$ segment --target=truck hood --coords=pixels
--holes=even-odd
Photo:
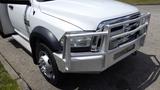
[[[58,18],[74,25],[84,30],[96,30],[98,25],[102,22],[102,21],[116,18],[131,14],[138,12],[140,11],[135,7],[127,4],[112,0],[52,0],[54,1],[49,1],[40,3],[40,8],[41,12],[42,12],[51,16]]]

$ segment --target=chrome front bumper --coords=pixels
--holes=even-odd
[[[121,25],[138,21],[144,18],[150,18],[150,14],[148,13],[149,14],[144,14],[140,16],[140,17],[136,19],[130,20],[115,24],[105,26],[105,30],[102,32],[89,32],[78,34],[66,34],[65,37],[65,43],[63,51],[63,54],[53,53],[57,63],[58,67],[61,72],[78,73],[84,73],[95,72],[99,72],[103,71],[114,64],[131,54],[140,48],[144,43],[147,30],[140,36],[134,40],[119,46],[120,47],[114,48],[116,49],[109,50],[109,44],[110,40],[117,39],[115,38],[123,37],[127,35],[133,34],[147,27],[148,27],[149,21],[144,23],[134,30],[125,32],[124,33],[113,36],[110,35],[111,28]],[[103,36],[103,40],[101,43],[101,48],[99,52],[91,52],[71,53],[70,38],[77,37],[79,36]],[[133,47],[134,48],[130,48],[132,45]],[[123,53],[122,55],[120,54]],[[129,47],[130,49],[128,49]]]

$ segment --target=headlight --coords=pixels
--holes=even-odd
[[[85,36],[87,37],[75,37],[70,39],[71,45],[72,48],[76,48],[77,46],[77,48],[82,47],[90,47],[91,43],[91,41],[92,37],[91,37]]]
[[[71,48],[77,48],[86,47],[90,47],[91,45],[92,36],[87,36],[83,37],[75,37],[70,39],[70,42]],[[60,41],[60,42],[63,47],[64,43],[64,39],[63,37]]]

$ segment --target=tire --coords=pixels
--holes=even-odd
[[[50,48],[46,45],[42,43],[37,43],[36,48],[36,53],[35,51],[36,58],[38,61],[38,65],[41,72],[47,81],[48,81],[52,84],[55,85],[59,85],[57,84],[61,83],[61,81],[63,77],[63,75],[58,69],[56,62],[52,53],[53,53]]]

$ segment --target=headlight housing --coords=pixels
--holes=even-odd
[[[90,47],[91,43],[92,37],[84,36],[86,37],[75,37],[70,39],[71,44],[71,48],[77,48],[86,47]]]
[[[92,36],[85,36],[81,37],[76,37],[70,38],[70,41],[71,51],[75,52],[78,51],[78,52],[85,51],[89,51],[91,46]],[[62,47],[63,45],[64,47],[64,39],[63,37],[60,41]]]

